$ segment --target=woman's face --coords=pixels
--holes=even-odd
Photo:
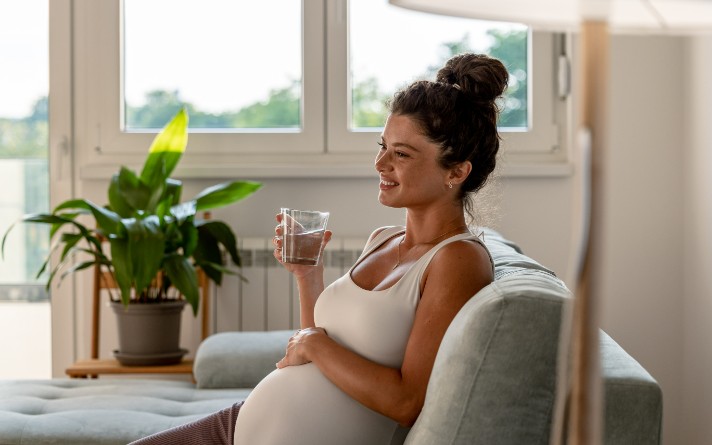
[[[448,170],[443,169],[438,162],[440,149],[438,145],[428,140],[421,132],[417,124],[408,116],[393,114],[388,117],[379,145],[381,146],[375,161],[375,168],[379,173],[380,181],[379,202],[386,206],[400,208],[411,208],[426,207],[439,201],[452,198],[447,196]]]

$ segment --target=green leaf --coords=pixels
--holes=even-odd
[[[262,187],[261,183],[249,181],[235,181],[233,182],[219,184],[205,189],[194,198],[197,203],[197,211],[201,211],[228,205],[240,200],[250,195]]]
[[[86,261],[84,262],[78,263],[74,265],[68,269],[64,271],[60,277],[60,282],[68,275],[72,273],[87,269],[88,268],[93,266],[96,265],[96,261]]]
[[[183,295],[186,300],[192,307],[194,315],[198,314],[199,300],[198,280],[195,269],[185,257],[178,255],[170,255],[164,262],[164,266],[166,273],[173,284]]]
[[[165,245],[164,235],[161,231],[158,218],[155,215],[141,220],[132,219],[128,219],[123,222],[127,229],[129,268],[132,282],[138,295],[142,294],[156,276],[161,264],[163,257]]]
[[[36,223],[51,224],[72,223],[73,221],[58,215],[52,214],[31,214],[23,217],[21,221],[23,222]]]
[[[182,191],[182,182],[171,178],[168,178],[165,183],[165,186],[163,194],[155,208],[155,213],[161,218],[169,214],[171,207],[179,204]]]
[[[61,240],[64,244],[64,248],[60,257],[60,261],[63,261],[68,254],[75,246],[80,240],[85,238],[80,234],[64,233],[66,234],[62,234]]]
[[[199,224],[198,229],[201,236],[204,236],[208,233],[220,243],[223,245],[230,255],[232,260],[237,266],[242,266],[237,247],[237,240],[235,235],[231,228],[226,224],[224,222],[208,220]],[[223,263],[222,261],[218,261],[219,265]]]
[[[191,220],[190,220],[180,225],[180,230],[182,234],[183,246],[182,244],[183,252],[183,256],[188,257],[188,258],[192,256],[198,244],[199,239],[199,235],[198,230],[194,225]]]
[[[14,223],[10,225],[10,226],[6,231],[3,237],[2,242],[0,246],[0,253],[2,254],[2,258],[4,259],[5,251],[5,246],[8,235],[16,224],[17,223]]]
[[[52,270],[49,277],[47,281],[46,288],[49,291],[51,283],[58,272],[63,269],[66,264],[71,260],[71,256],[69,256],[58,263],[56,267]],[[85,251],[92,254],[95,252],[89,250],[76,248],[72,251]],[[59,285],[67,273],[61,276]],[[90,264],[95,264],[97,261],[91,261]],[[71,270],[68,273],[71,273],[77,270]]]
[[[60,262],[50,273],[49,277],[46,284],[45,288],[48,292],[50,289],[50,287],[55,275],[57,274],[64,264],[64,263]]]
[[[66,201],[55,208],[55,213],[60,210],[67,209],[82,209],[89,210],[94,217],[99,227],[107,237],[110,235],[120,235],[123,231],[123,226],[121,223],[121,217],[116,213],[106,208],[95,205],[94,203],[88,200],[80,199]]]
[[[77,212],[64,212],[54,215],[61,218],[63,222],[57,222],[51,224],[50,233],[50,239],[54,238],[55,235],[59,229],[63,226],[68,223],[72,224],[80,230],[83,234],[91,232],[85,226],[75,221],[76,217],[83,214],[90,214],[90,212],[83,209]]]
[[[178,223],[181,224],[189,218],[194,216],[196,213],[196,203],[193,199],[193,201],[188,201],[171,207],[170,212],[175,218]]]
[[[164,196],[162,200],[169,198],[170,206],[175,205],[179,203],[181,198],[182,190],[182,181],[171,178],[166,179],[166,187],[164,191]]]
[[[223,274],[227,274],[237,276],[244,282],[248,282],[248,280],[237,270],[232,269],[219,264],[213,263],[207,262],[209,263],[204,263],[200,265],[201,269],[205,270],[209,268],[215,269],[217,271]]]
[[[35,279],[39,279],[46,269],[49,264],[51,257],[51,256],[57,249],[59,245],[60,244],[55,244],[51,246],[50,251],[46,257],[45,260],[38,271],[35,276]],[[50,282],[48,281],[45,288],[49,290]]]
[[[91,235],[90,230],[73,219],[77,214],[67,214],[72,217],[66,217],[63,215],[40,213],[38,214],[29,214],[24,216],[19,222],[28,223],[35,223],[51,225],[50,238],[51,240],[59,229],[66,224],[71,224],[77,228],[88,240]],[[4,258],[5,245],[8,235],[17,223],[13,223],[7,230],[4,235],[0,247],[0,252]]]
[[[223,271],[222,273],[221,268],[217,267],[211,263],[201,263],[200,266],[203,271],[208,277],[210,279],[218,285],[222,284]]]
[[[126,305],[130,304],[132,283],[132,267],[128,239],[110,238],[111,254],[111,259],[114,270],[114,277],[121,292],[121,299],[123,304]]]
[[[197,265],[204,269],[209,278],[219,285],[222,283],[222,273],[219,269],[210,267],[209,264],[223,264],[222,254],[219,247],[218,240],[208,231],[199,226],[198,230],[199,236],[199,241],[193,253],[193,257]]]
[[[156,137],[153,142],[149,150],[149,154],[147,158],[140,176],[142,182],[152,189],[165,182],[172,172],[178,163],[187,145],[188,135],[187,129],[188,123],[188,116],[185,109],[181,109]]]
[[[111,209],[118,213],[121,217],[125,218],[134,217],[137,210],[145,210],[150,199],[153,191],[143,183],[133,171],[127,168],[122,166],[119,173],[112,176],[108,192],[108,196]]]
[[[166,182],[165,181],[161,182],[157,182],[154,187],[150,191],[150,195],[147,201],[143,206],[142,210],[149,213],[155,213],[158,206],[164,201],[168,201],[169,198],[165,198],[164,194],[166,186]],[[142,187],[148,189],[149,187],[142,183]]]

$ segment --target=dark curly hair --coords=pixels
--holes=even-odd
[[[428,139],[440,145],[442,151],[439,161],[443,168],[450,168],[464,161],[471,161],[472,171],[462,185],[459,198],[470,216],[468,194],[474,194],[483,187],[495,168],[500,139],[497,128],[498,107],[496,101],[507,87],[509,75],[505,67],[499,60],[483,55],[467,53],[452,57],[437,73],[436,81],[417,81],[397,92],[388,104],[390,113],[407,116],[414,120]]]

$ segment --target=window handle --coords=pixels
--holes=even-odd
[[[68,158],[70,153],[69,144],[69,139],[67,135],[63,135],[57,145],[57,150],[59,155],[56,164],[57,165],[56,172],[56,181],[63,181],[64,165],[68,163]]]

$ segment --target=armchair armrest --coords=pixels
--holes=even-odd
[[[604,381],[605,419],[604,417],[605,435],[604,444],[614,445],[635,443],[637,445],[659,445],[661,441],[661,430],[663,410],[663,395],[659,384],[643,367],[609,336],[601,330],[600,340],[602,377]]]
[[[198,388],[252,388],[269,373],[275,369],[275,363],[283,357],[288,340],[294,331],[283,331],[247,332],[226,332],[213,335],[205,339],[200,345],[197,351],[193,371]]]

